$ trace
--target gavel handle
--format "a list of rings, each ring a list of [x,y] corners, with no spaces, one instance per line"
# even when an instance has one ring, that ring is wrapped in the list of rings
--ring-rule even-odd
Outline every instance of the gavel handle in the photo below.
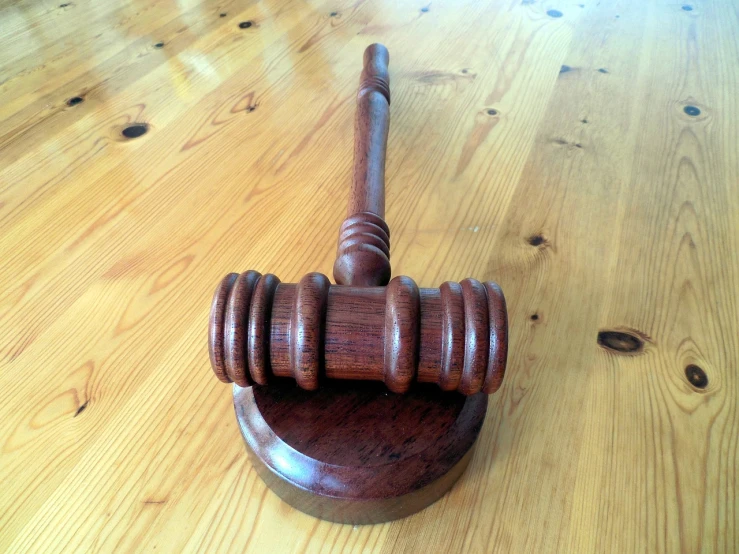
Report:
[[[390,98],[388,69],[389,53],[383,45],[374,44],[365,49],[364,64],[357,96],[355,127],[354,170],[347,215],[340,229],[337,257],[334,267],[334,278],[338,284],[360,286],[383,286],[389,282],[391,271],[389,256],[389,229],[384,220],[385,198],[385,162],[389,120],[389,106]]]
[[[387,140],[389,125],[389,108],[390,98],[388,68],[389,53],[383,45],[373,44],[366,49],[364,55],[364,64],[357,96],[357,106],[355,124],[355,137],[353,181],[347,213],[348,217],[361,212],[370,212],[384,218],[385,201],[384,196],[384,176]]]

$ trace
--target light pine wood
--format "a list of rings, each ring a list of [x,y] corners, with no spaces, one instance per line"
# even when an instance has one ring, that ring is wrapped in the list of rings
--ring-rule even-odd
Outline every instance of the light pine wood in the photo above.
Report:
[[[406,1],[96,1],[0,0],[0,519],[0,550],[18,552],[87,551],[414,552],[739,552],[739,136],[737,12],[732,2],[716,0],[676,2]],[[310,270],[330,274],[351,178],[355,96],[363,49],[374,41],[388,46],[393,99],[387,163],[386,219],[392,230],[393,274],[411,275],[422,288],[471,276],[500,283],[509,302],[510,360],[505,383],[493,397],[469,470],[446,497],[414,516],[390,524],[356,527],[320,522],[287,506],[265,487],[248,461],[233,412],[231,391],[212,377],[207,354],[207,316],[213,288],[226,272],[253,269],[294,283]],[[595,341],[600,330],[624,330],[644,339],[643,352],[629,356],[606,350]],[[120,131],[134,121],[150,124],[147,135],[124,141]],[[684,369],[698,365],[709,379],[703,390],[689,383]],[[71,108],[64,102],[75,95],[85,99]]]

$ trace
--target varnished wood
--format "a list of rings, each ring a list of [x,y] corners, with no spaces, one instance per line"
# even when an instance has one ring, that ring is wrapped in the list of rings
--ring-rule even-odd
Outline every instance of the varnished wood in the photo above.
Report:
[[[247,386],[253,382],[268,384],[273,376],[294,378],[305,390],[316,390],[325,379],[371,380],[384,382],[395,393],[406,393],[414,382],[436,383],[444,390],[456,390],[466,395],[496,392],[502,383],[506,367],[508,326],[505,299],[496,283],[466,279],[460,283],[444,283],[440,289],[420,289],[412,279],[402,276],[394,278],[387,287],[355,287],[331,285],[326,276],[316,273],[305,275],[298,284],[280,283],[276,277],[269,274],[259,279],[272,285],[263,288],[258,285],[256,272],[250,271],[237,276],[229,273],[217,287],[212,302],[209,333],[210,357],[214,372],[221,381]],[[441,292],[452,288],[457,291],[454,301]]]
[[[355,130],[354,178],[349,201],[349,216],[341,226],[334,273],[339,286],[332,287],[327,277],[317,272],[304,276],[296,286],[281,284],[273,274],[261,279],[268,286],[255,288],[261,274],[251,270],[236,277],[229,272],[216,288],[212,301],[208,334],[211,365],[217,379],[244,387],[255,383],[268,384],[272,375],[294,378],[302,389],[316,391],[325,379],[382,380],[392,392],[407,393],[415,381],[436,383],[444,390],[456,390],[466,395],[497,392],[504,378],[508,347],[507,303],[498,284],[467,279],[460,284],[445,283],[440,290],[420,290],[411,277],[397,276],[383,289],[371,285],[385,284],[389,275],[389,228],[381,216],[384,212],[384,171],[388,124],[389,84],[387,73],[388,53],[386,47],[375,43],[365,49],[359,90]],[[377,109],[367,104],[374,95]]]
[[[355,131],[354,177],[348,208],[349,217],[342,224],[334,273],[338,284],[356,286],[344,292],[339,285],[332,296],[330,282],[323,274],[311,273],[302,278],[297,288],[283,285],[273,276],[274,286],[256,291],[254,310],[250,306],[259,274],[249,270],[235,280],[229,273],[215,289],[210,316],[209,343],[211,364],[218,379],[244,386],[269,383],[268,365],[276,376],[291,376],[304,390],[317,390],[324,376],[333,379],[382,380],[392,392],[406,393],[414,381],[438,383],[443,390],[457,390],[467,395],[496,392],[503,380],[508,344],[506,303],[499,285],[467,279],[454,287],[454,307],[440,291],[425,290],[425,304],[416,283],[408,277],[395,277],[384,290],[362,290],[389,280],[389,230],[384,220],[384,172],[389,113],[388,51],[383,45],[373,44],[365,50],[358,97]],[[256,363],[252,374],[246,361],[252,356]],[[249,348],[257,349],[253,355],[243,352]],[[279,316],[289,311],[289,319]]]
[[[736,552],[739,530],[736,510],[739,340],[736,333],[739,280],[739,183],[736,16],[732,2],[540,2],[460,1],[191,3],[76,0],[69,5],[16,0],[0,2],[0,387],[0,550],[12,552],[538,552]],[[354,527],[322,522],[291,508],[268,490],[245,455],[229,391],[211,375],[203,338],[212,289],[227,271],[251,269],[295,284],[311,270],[331,275],[336,237],[347,207],[358,71],[363,49],[374,41],[389,46],[393,92],[387,163],[386,218],[392,222],[393,273],[412,276],[421,289],[469,277],[500,282],[508,300],[511,346],[505,383],[490,399],[486,419],[465,475],[439,502],[408,518],[384,525]],[[136,122],[150,125],[145,135],[124,141],[121,129]]]
[[[454,289],[463,319],[450,316],[451,306],[438,290],[420,290],[413,279],[399,275],[386,284],[389,271],[389,229],[384,220],[384,172],[389,112],[388,52],[384,46],[374,43],[365,50],[358,96],[355,132],[355,171],[346,221],[342,224],[334,272],[338,285],[331,285],[327,277],[317,272],[306,274],[297,285],[281,284],[276,277],[248,271],[237,276],[228,273],[217,287],[212,302],[208,343],[212,368],[219,380],[235,381],[234,404],[238,422],[255,468],[268,487],[296,509],[329,521],[356,524],[380,523],[408,516],[429,506],[449,490],[465,469],[486,414],[487,400],[480,397],[498,390],[505,372],[508,338],[506,303],[499,285],[468,279],[444,288]],[[438,383],[443,391],[457,390],[468,398],[443,399],[439,390],[429,392],[426,382]],[[382,381],[393,393],[407,394],[415,382],[416,390],[408,397],[391,396],[367,380]],[[279,391],[277,378],[287,376],[296,380]],[[449,365],[462,368],[452,383]],[[455,341],[464,342],[454,351],[444,347]],[[290,445],[286,436],[299,437]],[[254,390],[242,389],[258,383]],[[354,380],[341,384],[334,380]]]
[[[271,374],[271,367],[267,337],[270,335],[272,306],[275,293],[280,280],[271,274],[259,277],[254,294],[254,299],[249,307],[247,339],[246,347],[247,351],[247,358],[244,362],[244,373],[250,375],[257,384],[266,385]]]
[[[342,223],[333,274],[337,283],[343,285],[368,286],[380,286],[388,284],[391,276],[389,230],[384,220],[385,208],[385,163],[389,123],[390,86],[388,72],[389,54],[385,46],[374,43],[366,49],[363,56],[363,64],[357,96],[354,142],[354,168],[346,219]]]
[[[487,396],[482,393],[466,397],[447,393],[428,385],[418,387],[406,396],[389,394],[377,383],[361,386],[345,381],[334,382],[315,393],[303,391],[292,382],[279,382],[268,387],[234,388],[234,402],[239,426],[258,473],[281,498],[302,511],[329,521],[356,524],[378,523],[407,516],[438,500],[458,479],[469,463],[472,449],[482,426],[487,406]]]
[[[230,273],[220,282],[214,294],[209,319],[208,332],[209,350],[211,366],[217,378],[226,383],[233,382],[227,371],[226,363],[225,344],[227,342],[233,347],[233,338],[226,336],[227,305],[232,303],[230,294],[233,289],[235,283],[239,278],[238,274]]]
[[[306,390],[317,390],[319,381],[319,374],[324,363],[324,336],[326,332],[324,324],[328,305],[330,282],[326,276],[316,273],[311,273],[302,278],[294,290],[294,301],[290,303],[291,309],[288,332],[270,331],[276,338],[289,337],[288,357],[293,376],[300,387]],[[270,356],[272,364],[276,365],[275,357]],[[270,340],[270,350],[272,350],[274,342]],[[271,326],[274,330],[274,319]]]
[[[335,273],[338,286],[319,273],[306,274],[297,285],[281,284],[276,277],[248,271],[235,278],[229,273],[216,288],[211,310],[209,337],[210,360],[217,377],[222,381],[225,362],[227,380],[235,381],[234,404],[239,426],[257,472],[271,490],[299,510],[328,521],[355,524],[379,523],[406,517],[429,506],[447,492],[465,470],[487,410],[486,393],[496,392],[504,376],[508,339],[506,303],[499,285],[467,279],[454,286],[464,319],[452,318],[439,290],[420,290],[411,277],[397,276],[384,286],[389,272],[389,230],[384,220],[384,171],[387,136],[389,92],[386,48],[375,43],[365,50],[355,129],[355,174],[349,202],[349,216],[341,226]],[[444,391],[453,390],[446,365],[463,367],[455,384],[466,399],[423,386],[424,381],[439,384]],[[367,385],[360,380],[381,380],[394,393],[407,393],[417,379],[416,389],[409,396],[390,396],[375,383]],[[464,346],[452,352],[443,347],[460,337]],[[279,384],[276,377],[292,376],[296,383]],[[327,379],[356,381],[327,383]]]
[[[243,322],[247,321],[254,289],[261,275],[254,271],[248,271],[240,275],[233,283],[225,309],[225,316],[223,324],[224,339],[223,344],[226,373],[230,381],[234,382],[243,387],[252,385],[256,378],[252,379],[250,372],[246,371],[247,345],[247,329]],[[209,345],[213,345],[215,341],[211,339]],[[214,311],[219,306],[214,306]]]
[[[389,54],[385,46],[378,44],[373,44],[366,49],[363,56],[363,67],[357,94],[357,109],[355,117],[355,136],[353,182],[347,212],[348,216],[364,212],[373,213],[384,219],[385,211],[385,164],[389,122],[390,89],[388,72]]]
[[[345,219],[341,226],[339,234],[339,243],[333,272],[335,281],[342,285],[371,286],[382,286],[388,283],[391,275],[389,229],[382,217],[370,212],[357,212]]]

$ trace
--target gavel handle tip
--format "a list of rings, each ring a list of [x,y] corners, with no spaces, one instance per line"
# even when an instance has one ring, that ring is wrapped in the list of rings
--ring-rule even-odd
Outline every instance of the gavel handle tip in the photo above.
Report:
[[[357,97],[359,99],[363,96],[371,92],[378,92],[384,96],[389,106],[390,103],[390,95],[388,65],[389,65],[389,53],[386,47],[378,43],[369,46],[365,49],[363,62],[364,64],[360,80],[360,84]]]

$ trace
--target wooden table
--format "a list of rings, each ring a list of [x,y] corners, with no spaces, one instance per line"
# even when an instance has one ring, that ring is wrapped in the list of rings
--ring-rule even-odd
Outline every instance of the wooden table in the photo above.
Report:
[[[407,1],[70,1],[0,1],[0,388],[0,550],[31,552],[73,551],[432,552],[739,552],[739,200],[738,13],[730,1],[675,2]],[[470,468],[448,496],[416,516],[384,525],[356,527],[326,523],[298,513],[265,488],[248,461],[235,421],[230,389],[215,380],[208,366],[206,331],[211,291],[228,270],[271,271],[290,283],[312,269],[330,274],[350,179],[354,102],[362,50],[376,40],[391,50],[392,119],[388,149],[387,196],[394,274],[411,274],[422,287],[471,276],[500,281],[509,302],[511,341],[508,375],[490,407]]]

